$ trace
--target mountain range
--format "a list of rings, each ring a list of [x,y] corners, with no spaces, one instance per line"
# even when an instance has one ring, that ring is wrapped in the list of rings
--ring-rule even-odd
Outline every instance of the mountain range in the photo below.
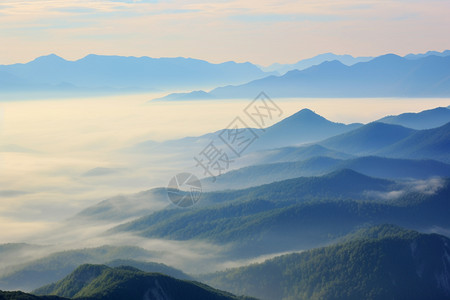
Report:
[[[335,60],[339,61],[344,64],[349,66],[359,62],[365,62],[374,58],[372,57],[354,57],[350,55],[338,55],[331,53],[325,53],[313,57],[301,60],[296,63],[292,64],[283,64],[275,63],[269,66],[265,67],[260,67],[263,71],[270,72],[277,72],[282,75],[289,71],[294,70],[303,70],[313,66],[318,65],[326,61],[331,61]]]
[[[217,64],[197,59],[178,57],[172,58],[130,57],[97,55],[91,54],[74,61],[66,60],[54,54],[39,57],[30,62],[7,65],[0,65],[0,93],[12,98],[22,95],[46,97],[57,96],[78,96],[111,93],[159,92],[166,91],[215,88],[209,92],[199,90],[189,93],[174,93],[159,99],[166,100],[195,100],[233,98],[252,98],[263,90],[273,97],[429,97],[448,96],[450,92],[448,79],[449,50],[441,52],[432,51],[422,54],[412,54],[402,57],[391,54],[375,57],[357,57],[327,53],[289,65],[275,64],[266,68],[249,63],[226,62]]]
[[[200,205],[188,211],[173,209],[160,211],[119,226],[109,232],[109,234],[127,232],[150,238],[162,238],[178,240],[203,240],[226,245],[232,249],[231,254],[240,257],[306,249],[329,243],[365,224],[391,223],[410,228],[422,229],[435,227],[446,228],[450,226],[448,215],[450,207],[448,202],[449,180],[444,180],[438,185],[430,189],[423,187],[418,189],[388,180],[372,178],[350,170],[341,170],[321,177],[299,178],[291,179],[242,190],[208,193],[204,194]]]
[[[387,54],[373,59],[367,62],[362,62],[349,66],[345,65],[337,60],[324,62],[318,65],[302,70],[292,70],[281,76],[270,76],[239,85],[219,87],[209,91],[210,98],[224,99],[235,98],[251,98],[263,91],[272,97],[327,97],[335,98],[344,97],[448,97],[450,93],[450,56],[437,56],[433,55],[411,60],[392,54]],[[183,99],[194,99],[195,95],[182,94]],[[173,95],[167,96],[173,100]]]
[[[218,299],[222,300],[233,299],[257,299],[252,297],[235,295],[249,295],[263,300],[312,299],[406,299],[448,299],[450,295],[450,240],[442,235],[434,234],[425,234],[392,225],[382,224],[375,226],[365,226],[361,229],[353,231],[343,237],[335,244],[295,253],[286,254],[249,265],[217,272],[197,275],[196,279],[208,284],[204,284],[197,281],[176,279],[161,273],[149,272],[126,264],[114,266],[87,264],[80,265],[72,272],[63,278],[34,290],[32,295],[19,292],[0,292],[0,299],[16,300],[61,299],[113,299]]]
[[[161,58],[90,55],[75,61],[68,61],[56,55],[52,54],[47,56],[43,56],[24,64],[0,65],[0,92],[15,93],[19,92],[50,91],[73,93],[82,91],[91,92],[121,92],[157,91],[179,89],[203,88],[226,84],[236,84],[267,76],[267,74],[251,63],[242,63],[228,62],[217,64],[210,63],[206,61],[188,58]]]
[[[240,161],[248,166],[224,174],[210,187],[203,181],[204,191],[198,204],[188,209],[178,209],[167,200],[167,188],[157,188],[135,194],[112,197],[84,209],[68,221],[70,225],[98,222],[107,229],[94,238],[104,241],[115,241],[122,236],[163,240],[173,243],[207,244],[222,250],[219,263],[236,262],[245,266],[197,276],[155,261],[157,252],[133,246],[108,246],[52,252],[52,247],[27,244],[0,244],[0,264],[5,265],[0,276],[0,289],[34,291],[35,295],[18,292],[0,292],[1,299],[250,299],[234,295],[246,295],[266,300],[281,299],[448,299],[450,295],[450,240],[444,236],[415,232],[447,232],[450,227],[450,156],[450,116],[446,107],[427,111],[389,116],[367,124],[343,124],[330,121],[306,108],[267,128],[255,130],[260,136]],[[161,143],[149,141],[137,145],[151,155],[153,150],[171,153],[205,146],[225,130]],[[83,175],[92,176],[109,170],[93,169]],[[36,252],[47,254],[33,260],[31,253]],[[15,260],[16,264],[8,264],[8,260]],[[260,260],[266,255],[273,258]],[[193,281],[194,278],[209,285]]]
[[[449,169],[450,158],[448,154],[450,147],[450,139],[448,135],[450,123],[449,109],[445,108],[439,108],[414,114],[407,114],[408,118],[414,120],[423,127],[430,127],[430,123],[426,126],[427,122],[434,119],[433,125],[444,125],[431,129],[417,130],[389,123],[381,123],[384,119],[364,125],[354,124],[355,129],[349,131],[350,124],[346,126],[346,132],[332,136],[316,143],[297,147],[292,146],[252,152],[245,156],[240,160],[249,163],[245,167],[230,171],[222,175],[214,182],[207,178],[202,181],[205,188],[217,190],[235,188],[244,188],[301,176],[321,175],[344,168],[349,168],[370,176],[401,179],[425,179],[433,177],[445,177],[450,176]],[[314,133],[331,134],[330,127],[320,131],[320,126],[315,125],[321,117],[308,110],[304,110],[272,126],[280,128],[280,132],[273,135],[275,141],[283,137],[283,132],[291,132],[290,128],[296,128],[293,124],[314,124],[310,127],[306,125],[298,126]],[[296,144],[299,139],[306,138],[301,131],[297,136],[295,132],[286,139],[285,143]],[[259,141],[264,144],[277,143],[272,142],[273,138],[264,134]],[[401,123],[405,115],[396,116],[389,116],[391,123]],[[330,125],[334,124],[328,121],[322,124]],[[339,129],[331,125],[332,130]],[[296,122],[289,122],[292,118]]]
[[[338,159],[325,156],[314,156],[314,157],[304,160],[253,165],[230,171],[219,176],[214,183],[208,178],[202,179],[202,187],[207,190],[241,189],[298,177],[311,176],[320,176],[335,171],[343,169],[351,169],[365,175],[381,178],[400,179],[406,180],[419,179],[428,179],[436,177],[450,177],[450,164],[448,164],[434,160],[425,160],[402,159],[373,156],[366,156],[349,159]]]
[[[442,107],[434,109],[386,117],[365,125],[357,123],[345,124],[330,121],[308,109],[303,109],[294,114],[263,130],[251,128],[259,136],[248,148],[242,157],[236,159],[229,175],[225,171],[214,185],[208,183],[208,179],[203,181],[205,187],[214,189],[241,188],[299,176],[323,175],[339,168],[353,168],[359,172],[375,177],[424,179],[434,176],[446,176],[450,158],[448,154],[449,145],[448,128],[450,120],[450,109]],[[211,142],[220,149],[228,149],[219,136],[228,130],[225,129],[195,137],[190,137],[158,143],[153,141],[142,142],[127,150],[142,153],[176,153],[180,160],[189,161],[192,153],[199,153]],[[416,128],[440,127],[428,129],[414,129],[407,127],[412,122],[416,123]],[[129,210],[125,208],[117,210],[122,214]],[[289,164],[278,164],[286,162],[297,162]]]
[[[262,70],[267,72],[271,72],[275,71],[282,75],[289,71],[294,70],[303,70],[315,65],[318,65],[326,61],[338,61],[345,65],[350,66],[360,62],[365,62],[369,61],[374,58],[369,56],[363,57],[354,57],[348,54],[344,55],[338,55],[331,53],[325,53],[313,57],[301,60],[296,63],[292,64],[283,64],[275,63],[269,66],[265,67],[259,66]],[[403,57],[409,59],[416,59],[425,57],[433,55],[438,56],[450,56],[450,50],[446,50],[442,52],[434,51],[429,51],[425,53],[419,54],[409,54]]]

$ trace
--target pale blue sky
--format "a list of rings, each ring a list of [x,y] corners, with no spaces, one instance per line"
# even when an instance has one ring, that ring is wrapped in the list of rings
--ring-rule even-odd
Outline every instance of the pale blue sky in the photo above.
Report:
[[[179,56],[199,58],[215,62],[232,61],[248,61],[265,65],[275,62],[290,63],[325,52],[363,56],[377,55],[391,52],[403,55],[412,52],[416,53],[431,50],[441,51],[450,48],[450,0],[315,0],[299,1],[277,0],[188,1],[76,0],[1,0],[0,5],[0,64],[29,61],[38,56],[54,53],[71,60],[80,58],[90,53],[135,56],[168,57]]]

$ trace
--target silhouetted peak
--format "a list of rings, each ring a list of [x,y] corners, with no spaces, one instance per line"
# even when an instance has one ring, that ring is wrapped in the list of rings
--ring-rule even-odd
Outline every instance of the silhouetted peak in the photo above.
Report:
[[[50,54],[48,55],[47,55],[39,57],[32,61],[32,63],[44,63],[61,62],[65,62],[66,60],[59,56],[55,54]]]
[[[317,114],[313,111],[309,109],[305,108],[306,109],[302,109],[288,118],[289,119],[291,119],[310,118],[324,119],[323,117]]]

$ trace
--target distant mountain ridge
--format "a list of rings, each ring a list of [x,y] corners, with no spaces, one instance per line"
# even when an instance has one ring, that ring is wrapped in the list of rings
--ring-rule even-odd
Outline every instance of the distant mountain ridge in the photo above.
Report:
[[[416,59],[425,57],[433,55],[436,56],[442,56],[442,57],[446,56],[450,56],[450,50],[445,50],[441,52],[437,51],[428,51],[425,53],[414,54],[412,53],[404,56],[405,58],[410,59]]]
[[[64,91],[65,90],[72,91],[83,89],[88,91],[103,90],[147,91],[213,87],[218,85],[243,83],[257,78],[261,78],[268,75],[256,66],[250,63],[227,62],[215,64],[202,60],[181,57],[173,58],[130,57],[114,56],[90,55],[75,61],[68,61],[56,55],[52,54],[47,56],[40,57],[28,63],[8,65],[0,65],[0,92],[16,92],[48,90]]]
[[[374,58],[372,57],[354,57],[351,55],[346,54],[344,55],[338,55],[331,53],[324,53],[313,57],[301,60],[296,63],[292,64],[283,64],[275,63],[269,66],[265,67],[260,67],[263,71],[270,72],[275,71],[282,75],[289,71],[296,70],[303,70],[313,66],[318,65],[326,61],[331,61],[335,60],[339,61],[345,65],[349,66],[359,62],[365,62]]]
[[[336,60],[340,62],[345,65],[350,66],[360,62],[365,62],[369,61],[375,57],[370,56],[360,57],[356,57],[347,54],[343,55],[337,55],[333,53],[323,53],[325,54],[320,54],[313,57],[301,60],[296,63],[292,64],[283,64],[275,63],[271,65],[266,67],[260,66],[261,69],[268,72],[272,72],[275,71],[282,75],[289,71],[294,70],[303,70],[315,65],[318,65],[326,61],[331,61]],[[442,52],[434,51],[429,51],[425,53],[419,54],[409,54],[403,57],[409,59],[416,59],[426,57],[432,55],[445,57],[450,55],[450,50],[446,50]]]
[[[408,59],[392,54],[387,54],[373,59],[367,62],[361,62],[348,67],[337,60],[322,62],[324,63],[300,71],[296,70],[290,71],[282,76],[270,76],[240,85],[219,87],[208,92],[210,96],[218,99],[241,98],[250,98],[262,91],[273,97],[389,97],[450,97],[450,56],[428,56],[416,59]],[[184,99],[190,99],[190,94],[183,94]]]

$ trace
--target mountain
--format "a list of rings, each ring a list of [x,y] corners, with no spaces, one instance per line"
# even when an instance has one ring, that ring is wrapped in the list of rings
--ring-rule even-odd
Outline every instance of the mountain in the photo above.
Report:
[[[421,159],[429,159],[438,160],[446,163],[450,162],[449,150],[450,148],[450,122],[440,127],[424,130],[416,130],[397,125],[387,124],[378,122],[374,122],[363,126],[355,130],[339,135],[330,138],[318,143],[329,149],[356,155],[373,155],[384,156],[394,158]]]
[[[269,164],[253,165],[235,170],[233,170],[221,175],[213,183],[210,178],[206,178],[201,181],[205,190],[211,189],[215,190],[238,189],[242,189],[284,180],[298,177],[317,176],[323,175],[330,172],[333,168],[339,164],[342,160],[320,156],[308,159],[304,161],[275,163]]]
[[[361,126],[361,124],[347,124],[337,123],[330,121],[308,109],[302,109],[296,113],[269,127],[265,129],[265,131],[259,138],[252,147],[251,150],[257,150],[262,149],[282,147],[314,142],[319,141],[332,136],[353,130]]]
[[[316,157],[321,156],[337,159],[348,159],[354,157],[353,155],[329,149],[318,144],[311,144],[313,145],[299,146],[289,146],[280,148],[270,149],[260,151],[251,153],[243,157],[243,160],[252,161],[252,165],[273,163],[282,162],[292,162],[306,160]]]
[[[383,123],[400,125],[406,127],[414,129],[429,129],[442,126],[449,122],[450,122],[450,109],[443,107],[439,107],[433,109],[427,110],[417,113],[405,113],[395,116],[387,116],[377,121]]]
[[[343,161],[338,164],[335,169],[347,168],[372,177],[398,179],[427,179],[435,177],[450,177],[450,165],[436,160],[424,159],[421,160],[388,158],[375,156],[369,156],[367,157],[360,157]]]
[[[216,287],[236,293],[243,293],[266,300],[305,299],[450,299],[450,239],[436,234],[424,234],[388,225],[383,225],[359,231],[351,240],[331,246],[303,252],[280,256],[260,263],[201,276],[199,278]]]
[[[345,65],[350,66],[360,62],[366,62],[371,60],[375,57],[354,57],[351,55],[338,55],[331,53],[324,53],[313,57],[301,60],[296,63],[292,64],[283,64],[275,63],[271,65],[266,67],[260,66],[263,71],[270,72],[277,72],[282,75],[289,71],[294,70],[303,70],[315,65],[318,65],[324,62],[329,61],[338,61]],[[444,57],[446,56],[450,56],[450,50],[446,50],[442,52],[434,51],[429,51],[425,53],[421,54],[409,54],[403,57],[412,60],[426,57],[431,55]]]
[[[85,264],[78,267],[70,274],[58,282],[47,285],[37,289],[33,291],[34,294],[41,295],[57,295],[63,297],[71,298],[75,296],[84,286],[89,285],[95,278],[99,277],[102,273],[110,268],[105,265],[89,265]]]
[[[1,72],[0,70],[0,84],[1,90],[5,92],[6,91],[14,90],[18,88],[23,88],[31,85],[29,82],[14,75],[8,72],[2,70]]]
[[[148,273],[132,267],[123,266],[123,267],[112,268],[102,265],[81,265],[68,276],[56,283],[45,286],[35,291],[36,294],[49,294],[73,298],[90,299],[118,300],[127,299],[131,300],[152,299],[170,299],[174,300],[179,299],[209,299],[214,300],[251,299],[247,297],[237,297],[229,293],[217,290],[198,282],[180,280],[158,273]]]
[[[164,238],[174,240],[204,240],[224,246],[233,259],[305,249],[327,244],[365,224],[375,224],[390,223],[415,229],[450,228],[448,195],[450,191],[450,180],[443,180],[405,185],[387,180],[371,178],[349,170],[342,170],[322,177],[302,178],[292,179],[242,190],[207,193],[203,194],[200,204],[188,210],[163,210],[116,227],[110,233],[127,232],[150,238]]]
[[[415,132],[415,130],[397,125],[385,124],[386,123],[373,122],[352,131],[332,137],[319,143],[321,145],[327,148],[351,154],[362,155],[372,154],[386,147],[394,144],[409,136]]]
[[[291,247],[296,244],[309,245],[313,241],[322,240],[323,235],[319,234],[313,238],[313,232],[327,226],[326,224],[306,226],[304,239],[297,237],[293,238],[287,231],[281,235],[274,233],[285,229],[284,221],[291,218],[281,217],[285,214],[308,214],[309,209],[316,210],[309,203],[315,203],[319,206],[326,207],[330,204],[318,204],[324,201],[339,201],[343,199],[366,199],[370,201],[380,198],[370,196],[367,191],[373,191],[372,195],[387,193],[396,189],[394,182],[387,180],[371,178],[349,170],[343,170],[321,177],[306,177],[292,179],[242,190],[206,193],[202,195],[201,204],[189,210],[163,210],[116,227],[110,233],[129,232],[152,238],[166,238],[178,240],[203,239],[218,243],[237,243],[239,247],[245,248],[238,255],[248,255],[250,251],[263,252],[272,251],[275,245],[280,247],[279,251],[286,251],[285,247]],[[294,223],[308,222],[311,217],[296,216]],[[343,224],[337,227],[333,224],[333,233],[327,233],[327,239],[338,233],[334,230],[341,231]],[[342,206],[336,202],[330,209],[341,210],[334,206]],[[278,244],[273,242],[274,237],[280,239]],[[328,215],[328,209],[323,209],[324,213]],[[317,222],[323,219],[318,217]]]
[[[426,130],[421,130],[416,132],[379,152],[382,155],[393,157],[414,158],[416,159],[431,158],[445,162],[450,164],[450,122],[440,127]]]
[[[367,156],[344,160],[321,156],[318,156],[302,161],[254,165],[230,171],[218,177],[216,181],[212,183],[209,178],[202,180],[202,185],[205,190],[211,189],[215,190],[234,189],[240,189],[303,176],[319,176],[342,169],[351,169],[364,175],[381,178],[402,179],[426,179],[434,177],[450,177],[450,165],[445,163],[433,160],[422,160],[400,159],[371,156]]]
[[[326,61],[338,61],[345,65],[349,66],[355,64],[359,62],[365,62],[374,58],[372,57],[354,57],[350,55],[338,55],[331,53],[324,53],[310,58],[301,60],[294,64],[280,64],[276,63],[271,65],[267,67],[260,67],[263,71],[270,72],[277,72],[282,75],[289,71],[294,70],[303,70],[315,65],[318,65]]]
[[[130,246],[122,246],[118,247],[112,246],[103,246],[103,247],[72,250],[53,253],[41,258],[22,263],[16,262],[15,266],[8,268],[8,271],[3,270],[0,276],[0,289],[7,290],[15,290],[19,289],[25,291],[29,291],[48,283],[53,282],[62,278],[71,272],[78,266],[85,263],[103,263],[117,259],[137,259],[146,260],[152,256],[150,252],[141,248]]]
[[[214,64],[201,60],[181,57],[175,58],[128,57],[114,56],[90,55],[75,61],[68,61],[56,55],[51,55],[40,57],[28,63],[22,64],[0,65],[0,82],[1,92],[6,89],[15,91],[32,90],[53,90],[58,87],[67,86],[74,88],[93,89],[115,89],[133,91],[175,89],[191,89],[197,87],[202,88],[226,84],[235,84],[245,82],[266,76],[267,74],[251,63],[241,63],[229,62]]]
[[[246,152],[296,145],[314,142],[342,133],[350,131],[363,125],[358,123],[348,124],[338,123],[330,121],[308,109],[302,109],[296,113],[264,129],[250,128],[258,136],[249,146]],[[152,141],[143,142],[126,151],[148,152],[150,151],[164,153],[170,152],[171,153],[178,152],[189,153],[189,157],[194,153],[198,153],[204,149],[212,140],[217,148],[227,148],[220,136],[234,135],[233,129],[223,129],[218,131],[206,134],[196,137],[187,137],[180,139],[167,141],[160,143],[156,143]]]
[[[273,98],[290,97],[448,97],[450,93],[450,56],[441,57],[433,55],[413,60],[404,58],[393,54],[387,54],[373,59],[367,62],[361,62],[351,66],[347,66],[338,61],[328,61],[301,71],[297,70],[290,71],[282,76],[270,76],[240,85],[219,87],[208,92],[211,96],[219,99],[238,98],[252,98],[262,90]]]
[[[446,50],[442,52],[434,51],[427,51],[426,53],[418,54],[409,54],[405,56],[404,57],[404,58],[409,59],[417,59],[433,55],[434,56],[440,56],[444,57],[446,56],[450,56],[450,50]]]
[[[201,91],[196,91],[184,93],[172,93],[163,97],[153,99],[148,102],[155,101],[168,101],[172,100],[176,101],[183,100],[211,100],[216,99],[215,97],[208,93],[200,90]]]

